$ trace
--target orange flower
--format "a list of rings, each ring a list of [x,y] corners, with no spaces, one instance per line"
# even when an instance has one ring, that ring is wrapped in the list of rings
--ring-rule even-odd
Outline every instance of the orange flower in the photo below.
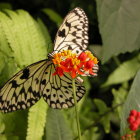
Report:
[[[85,69],[87,69],[87,70],[92,68],[94,65],[94,61],[90,60],[86,62],[85,65]]]
[[[61,67],[56,67],[56,70],[54,74],[53,72],[53,75],[57,75],[58,73],[59,76],[63,76],[64,71],[63,70]]]
[[[88,55],[84,52],[82,52],[78,57],[79,60],[84,61],[86,60],[87,56]]]
[[[91,52],[89,51],[82,52],[78,57],[75,53],[73,53],[69,50],[65,50],[61,52],[54,55],[53,60],[53,62],[56,66],[56,71],[52,74],[54,75],[58,74],[59,76],[63,76],[65,72],[70,74],[72,78],[74,78],[79,75],[86,75],[86,73],[91,74],[89,75],[94,75],[93,70],[94,64],[97,64],[98,62],[97,58],[93,56]]]

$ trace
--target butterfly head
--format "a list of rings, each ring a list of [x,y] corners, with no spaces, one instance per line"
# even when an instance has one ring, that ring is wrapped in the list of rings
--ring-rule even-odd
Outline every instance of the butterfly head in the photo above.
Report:
[[[53,59],[54,55],[59,52],[55,50],[56,51],[52,51],[54,52],[48,54],[48,57],[50,60]]]

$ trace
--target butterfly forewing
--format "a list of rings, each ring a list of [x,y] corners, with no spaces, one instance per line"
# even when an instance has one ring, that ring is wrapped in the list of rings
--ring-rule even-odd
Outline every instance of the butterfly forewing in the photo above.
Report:
[[[40,84],[42,77],[43,74],[46,68],[50,63],[50,61],[43,60],[39,62],[38,62],[27,67],[23,70],[22,70],[12,77],[3,87],[0,91],[0,110],[2,110],[4,112],[8,112],[17,110],[21,109],[25,109],[31,106],[37,101],[39,100],[41,96],[40,91]]]
[[[86,15],[84,11],[80,8],[76,8],[70,12],[69,13],[65,18],[56,35],[54,50],[54,53],[61,52],[59,51],[66,50],[72,50],[72,52],[79,54],[83,51],[86,50],[88,43],[88,20]]]

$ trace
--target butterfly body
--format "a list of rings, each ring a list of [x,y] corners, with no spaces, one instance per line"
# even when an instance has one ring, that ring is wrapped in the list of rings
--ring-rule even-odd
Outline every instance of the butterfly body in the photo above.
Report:
[[[84,12],[81,8],[76,8],[69,13],[64,20],[57,33],[54,44],[54,48],[53,52],[48,54],[48,59],[42,60],[28,66],[16,74],[9,80],[5,84],[0,90],[0,110],[5,113],[23,109],[29,108],[38,101],[41,97],[47,102],[50,107],[58,109],[64,108],[68,108],[74,106],[73,92],[72,87],[72,79],[70,75],[66,73],[62,76],[52,74],[55,72],[56,67],[52,60],[54,55],[65,50],[70,50],[77,55],[86,50],[88,43],[88,20]],[[83,84],[83,80],[79,77],[75,81],[76,89],[76,97],[78,102],[82,98],[85,93],[85,87],[81,84]],[[97,67],[96,70],[97,72]]]

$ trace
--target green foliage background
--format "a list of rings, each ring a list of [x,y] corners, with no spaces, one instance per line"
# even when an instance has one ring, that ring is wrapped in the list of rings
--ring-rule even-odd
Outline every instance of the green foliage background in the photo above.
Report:
[[[120,136],[126,134],[128,129],[127,121],[126,120],[131,109],[136,109],[140,112],[140,55],[139,51],[140,47],[140,1],[122,0],[106,0],[72,1],[68,0],[64,1],[36,0],[18,0],[12,1],[8,0],[0,3],[0,87],[15,73],[26,66],[34,62],[47,58],[47,54],[53,49],[53,43],[57,29],[62,22],[65,15],[71,10],[76,7],[80,7],[84,9],[89,19],[89,48],[100,60],[99,66],[100,66],[98,77],[94,78],[84,78],[84,82],[86,86],[87,92],[86,96],[78,103],[82,136],[82,140],[103,140],[107,139],[116,140],[120,139]],[[51,110],[42,98],[41,100],[28,110],[13,112],[14,113],[4,114],[0,113],[0,140],[77,140],[77,132],[74,112],[73,108],[66,110]]]

